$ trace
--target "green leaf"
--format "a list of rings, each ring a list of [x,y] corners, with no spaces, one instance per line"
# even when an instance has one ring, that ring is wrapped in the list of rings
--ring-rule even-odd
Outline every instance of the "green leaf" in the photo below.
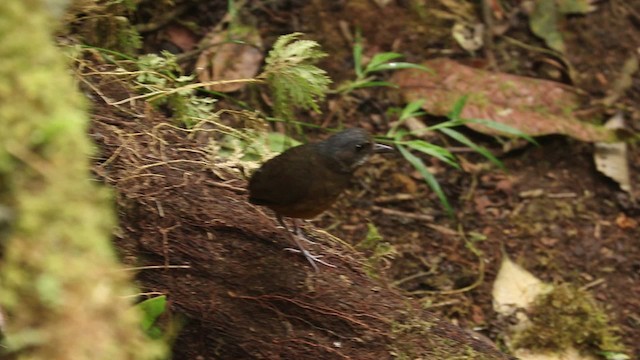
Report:
[[[366,81],[368,82],[354,83],[349,86],[350,89],[364,88],[373,87],[386,87],[399,88],[396,84],[384,81]]]
[[[422,133],[428,131],[439,131],[440,129],[457,127],[463,124],[463,121],[459,120],[455,120],[451,119],[453,120],[448,120],[428,127],[424,129],[421,129],[419,133]],[[413,131],[412,134],[416,134]]]
[[[292,120],[295,106],[305,109],[309,109],[319,112],[318,101],[323,100],[328,90],[328,86],[331,82],[325,71],[313,65],[320,59],[328,55],[321,51],[318,42],[307,40],[298,40],[302,33],[295,33],[282,36],[275,43],[266,60],[265,72],[259,76],[266,79],[272,91],[274,100],[274,111],[277,116]]]
[[[165,294],[160,296],[154,297],[146,300],[139,303],[134,307],[138,308],[142,312],[143,316],[141,323],[142,328],[146,331],[150,330],[153,325],[159,316],[165,312],[166,308],[166,298]]]
[[[383,53],[379,53],[373,56],[373,57],[367,65],[366,70],[367,68],[366,72],[374,71],[373,69],[391,60],[403,57],[403,55],[398,53],[392,52],[385,52]]]
[[[502,169],[504,169],[503,163],[492,154],[489,150],[484,147],[478,145],[461,133],[453,129],[449,128],[442,128],[438,130],[455,140],[471,148],[482,155],[496,165]]]
[[[461,120],[461,114],[467,101],[468,97],[468,95],[464,95],[457,100],[452,108],[452,109],[448,115],[448,117],[452,120],[457,121]]]
[[[429,186],[436,194],[449,215],[449,216],[453,217],[454,214],[453,209],[449,203],[448,200],[436,178],[429,171],[422,160],[414,155],[403,146],[401,145],[396,145],[401,154],[410,162],[423,177],[425,181]]]
[[[444,162],[457,169],[461,169],[456,160],[455,156],[450,152],[444,148],[430,143],[422,140],[412,140],[401,143],[408,147],[434,157]]]
[[[361,34],[359,28],[356,33],[354,46],[353,47],[353,55],[355,71],[356,75],[358,79],[364,77],[362,66],[362,54],[363,50]]]
[[[423,107],[421,106],[425,103],[425,99],[420,99],[411,102],[404,107],[399,117],[399,121],[403,121],[411,117],[415,117],[419,114],[421,114],[417,111]]]
[[[403,124],[408,118],[420,116],[426,114],[425,112],[419,111],[426,100],[420,98],[419,100],[413,101],[408,104],[402,109],[400,113],[399,118],[389,130],[387,133],[387,137],[396,137],[396,141],[400,141],[403,136],[398,137],[394,136],[398,133],[399,126]]]
[[[466,123],[477,123],[507,134],[523,138],[532,143],[538,145],[537,141],[532,137],[525,133],[511,126],[505,124],[490,120],[486,119],[464,119],[463,122]]]
[[[427,72],[432,72],[432,70],[424,66],[412,63],[404,62],[393,62],[389,63],[381,64],[374,67],[367,66],[368,72],[374,72],[387,70],[410,69],[416,69],[421,70]]]

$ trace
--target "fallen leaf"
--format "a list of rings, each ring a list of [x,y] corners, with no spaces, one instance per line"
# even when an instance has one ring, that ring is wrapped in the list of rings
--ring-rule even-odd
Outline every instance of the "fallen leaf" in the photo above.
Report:
[[[541,244],[542,244],[548,247],[552,247],[556,245],[559,241],[559,239],[546,237],[542,237],[540,240]]]
[[[394,173],[392,176],[395,183],[401,184],[406,192],[413,194],[417,193],[418,189],[418,187],[415,181],[408,176],[404,174],[400,173]]]
[[[238,26],[233,28],[232,34],[227,31],[209,34],[204,46],[209,43],[210,48],[203,51],[198,58],[195,67],[198,79],[203,82],[233,80],[253,78],[258,72],[264,56],[261,50],[261,39],[257,29],[252,27],[242,27]],[[246,86],[245,82],[210,85],[206,88],[212,91],[227,92],[237,91]]]
[[[533,11],[529,19],[529,26],[532,32],[537,36],[545,40],[546,44],[551,48],[559,52],[564,53],[565,49],[564,43],[558,25],[559,12],[557,8],[556,0],[536,0]]]
[[[492,201],[486,196],[477,196],[473,199],[476,211],[480,214],[485,214],[487,208],[492,206],[494,205]]]
[[[534,301],[536,297],[550,291],[552,286],[544,283],[529,272],[517,264],[511,261],[505,253],[498,274],[494,282],[492,293],[494,310],[502,315],[508,316],[513,314],[516,310],[528,308]]]
[[[446,116],[461,97],[469,96],[461,115],[465,119],[484,119],[507,125],[531,136],[539,136],[551,134],[563,134],[586,142],[610,142],[616,139],[615,132],[604,127],[582,122],[572,116],[572,111],[578,107],[579,101],[578,97],[568,86],[555,82],[487,71],[466,66],[445,58],[428,60],[423,65],[434,71],[429,73],[410,69],[400,70],[395,73],[392,80],[399,85],[407,102],[424,99],[422,108],[433,115]],[[467,123],[466,125],[474,130],[491,135],[508,135],[481,124]]]
[[[624,142],[597,142],[595,145],[594,159],[597,170],[617,182],[622,190],[626,192],[631,192],[631,183],[627,155],[627,144]],[[618,113],[605,124],[605,127],[613,130],[618,129],[624,129],[624,119],[621,113]]]
[[[615,221],[617,226],[622,229],[633,229],[637,228],[638,224],[638,221],[632,218],[627,217],[625,214],[619,214]]]
[[[470,52],[474,52],[482,48],[483,44],[484,24],[476,24],[472,25],[465,23],[461,22],[457,22],[452,28],[452,36],[462,48]]]
[[[168,41],[175,45],[179,48],[184,52],[189,51],[196,47],[197,42],[196,37],[192,31],[183,26],[174,24],[169,26],[168,26],[165,32]]]

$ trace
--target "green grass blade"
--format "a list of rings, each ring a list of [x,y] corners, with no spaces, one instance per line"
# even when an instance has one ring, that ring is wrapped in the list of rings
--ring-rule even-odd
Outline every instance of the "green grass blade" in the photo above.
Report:
[[[399,117],[399,121],[403,121],[407,119],[407,118],[414,117],[418,114],[418,110],[421,109],[422,105],[425,103],[425,99],[420,99],[411,102],[404,107]]]
[[[450,152],[444,148],[430,143],[422,140],[410,140],[412,141],[403,142],[403,146],[404,145],[410,148],[421,152],[434,157],[444,162],[457,169],[460,169],[460,167],[456,160],[455,156]]]
[[[405,62],[392,62],[380,64],[374,67],[372,66],[367,66],[367,72],[375,72],[387,70],[412,69],[416,69],[431,73],[433,73],[432,70],[424,66],[416,64]]]
[[[353,48],[354,70],[358,79],[364,77],[362,66],[362,54],[363,50],[362,41],[361,35],[359,29],[356,32],[355,40]]]
[[[468,97],[468,95],[464,95],[456,101],[451,111],[448,115],[447,117],[452,120],[457,121],[461,120],[461,114],[467,101]]]
[[[420,99],[411,102],[404,107],[401,111],[398,119],[388,131],[387,136],[396,138],[396,141],[401,141],[403,136],[395,136],[398,132],[399,126],[403,124],[406,120],[412,117],[416,117],[421,116],[427,113],[419,110],[426,100]]]
[[[429,171],[421,159],[414,155],[403,146],[398,144],[397,147],[400,152],[411,165],[422,175],[425,181],[434,192],[435,192],[444,208],[445,208],[449,216],[453,217],[454,214],[453,209],[448,201],[448,200],[436,178]]]
[[[353,89],[363,88],[374,87],[387,87],[398,88],[398,85],[390,82],[382,81],[366,81],[368,82],[356,83],[353,84],[348,88]]]
[[[449,120],[433,125],[423,129],[420,129],[419,132],[418,132],[414,134],[412,131],[412,135],[418,135],[423,133],[426,132],[438,131],[442,129],[443,128],[450,128],[457,127],[463,124],[463,121],[457,120]]]
[[[463,122],[466,123],[473,123],[480,124],[498,131],[501,132],[518,137],[523,138],[532,143],[538,145],[535,139],[529,135],[511,126],[491,120],[485,119],[464,119]]]
[[[440,131],[455,140],[471,148],[482,155],[496,165],[502,169],[504,169],[504,164],[498,159],[486,148],[476,144],[471,140],[461,133],[456,130],[449,128],[441,128]]]
[[[373,56],[371,60],[367,65],[366,72],[370,72],[377,67],[394,59],[403,57],[403,55],[398,53],[392,52],[385,52],[383,53],[379,53]]]

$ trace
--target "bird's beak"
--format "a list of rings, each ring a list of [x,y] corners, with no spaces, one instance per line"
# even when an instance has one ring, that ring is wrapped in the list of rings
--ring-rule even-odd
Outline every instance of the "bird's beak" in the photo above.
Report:
[[[376,153],[386,153],[393,152],[394,150],[391,146],[375,143],[373,147],[373,152]]]

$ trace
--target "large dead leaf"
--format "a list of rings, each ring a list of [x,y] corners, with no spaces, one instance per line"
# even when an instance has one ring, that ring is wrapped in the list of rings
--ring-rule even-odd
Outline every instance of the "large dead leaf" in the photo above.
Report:
[[[608,142],[615,140],[615,133],[610,129],[582,122],[572,116],[572,112],[578,105],[578,96],[568,87],[555,82],[481,70],[466,66],[448,59],[441,58],[430,60],[422,64],[434,71],[430,73],[411,69],[397,71],[392,80],[399,85],[407,101],[424,99],[423,108],[430,113],[443,116],[450,112],[456,102],[463,96],[468,95],[468,100],[462,114],[463,118],[486,119],[511,126],[530,136],[538,136],[552,134],[564,134],[583,141],[593,142],[597,141]],[[481,125],[471,123],[466,125],[477,131],[493,135],[507,135]]]
[[[260,49],[261,41],[258,30],[252,27],[238,27],[233,27],[233,31],[227,31],[214,33],[207,36],[207,40],[203,42],[204,46],[209,48],[203,51],[197,60],[195,68],[199,80],[203,82],[248,79],[253,77],[257,74],[263,58],[263,53]],[[239,90],[247,84],[243,82],[231,82],[207,87],[210,91],[231,92]]]

